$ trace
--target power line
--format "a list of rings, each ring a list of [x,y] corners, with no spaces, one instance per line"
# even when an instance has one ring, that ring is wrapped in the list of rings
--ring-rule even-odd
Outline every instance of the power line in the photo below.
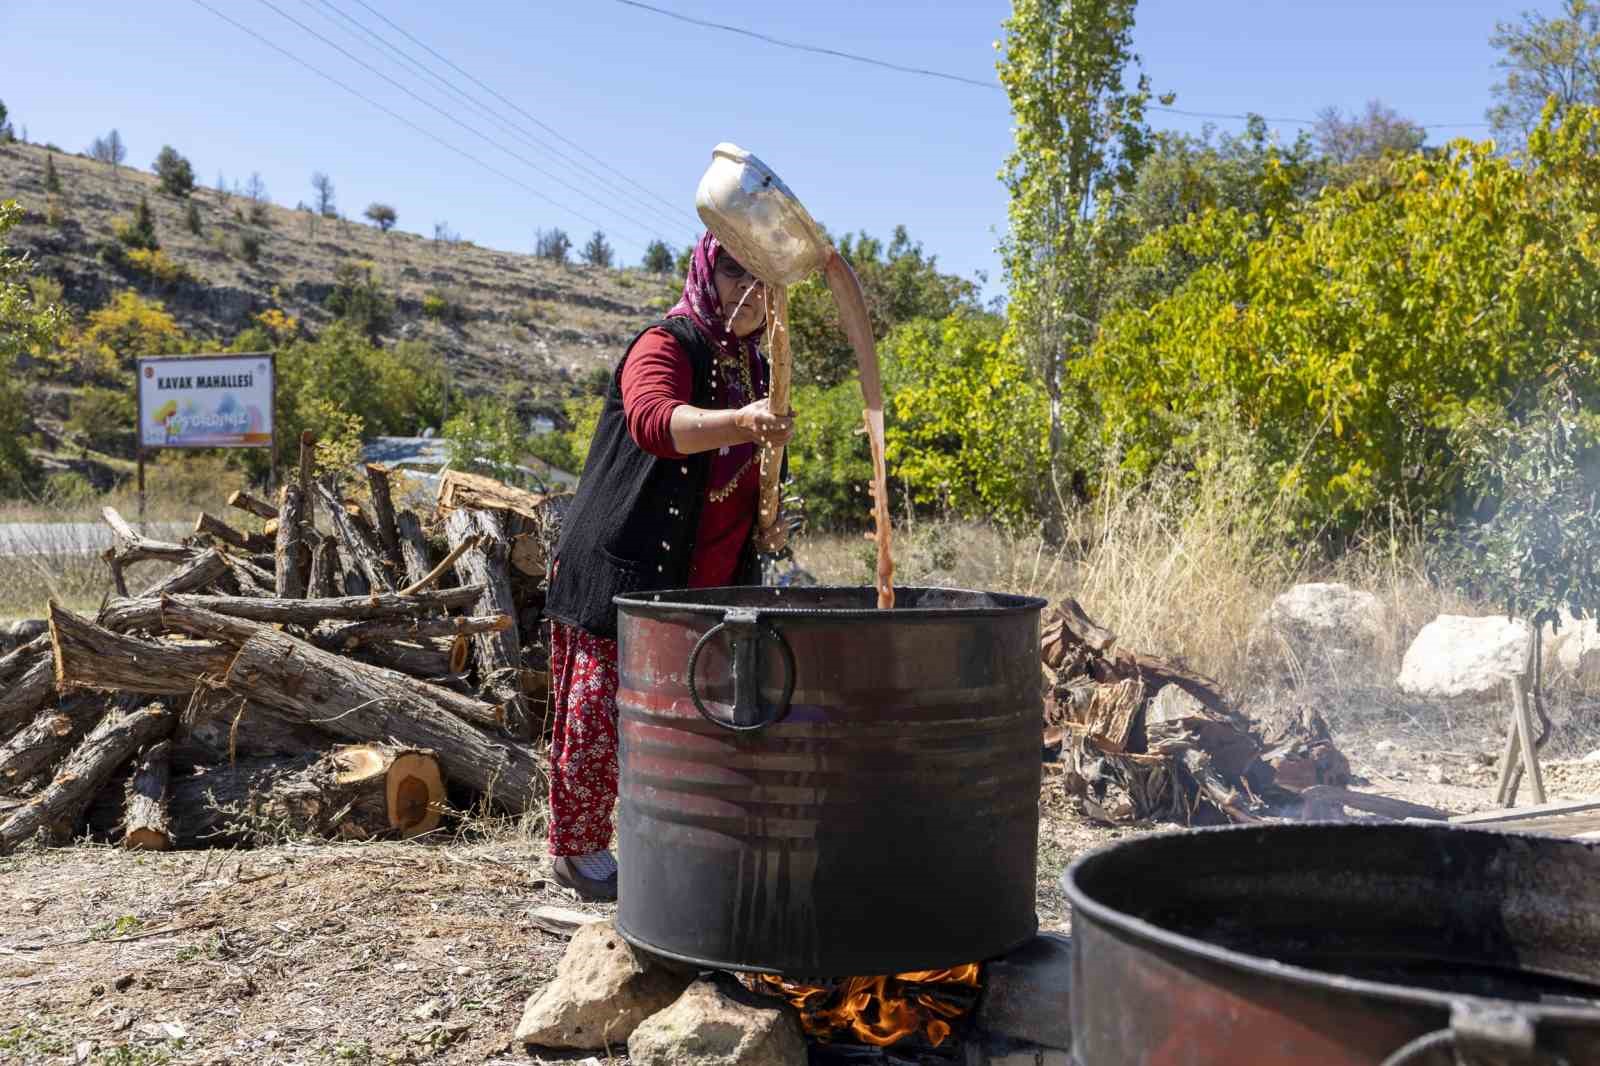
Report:
[[[636,0],[617,0],[620,4],[662,15],[682,22],[748,37],[788,49],[830,56],[894,71],[946,80],[995,91],[1004,91],[1004,87],[998,83],[930,69],[909,66],[858,54],[781,39],[753,30],[689,16]],[[1319,120],[1287,117],[1195,111],[1160,105],[1146,105],[1146,110],[1199,118],[1247,121],[1256,116],[1270,122],[1311,126],[1316,125]],[[1480,128],[1490,126],[1487,122],[1421,124],[1422,129],[1449,128]]]
[[[382,79],[420,103],[532,169],[548,177],[557,184],[606,207],[605,203],[580,187],[572,184],[530,159],[507,147],[424,98],[346,49],[324,36],[275,5],[270,0],[257,1],[305,32]],[[612,207],[616,215],[644,228],[646,232],[656,228]],[[574,213],[604,231],[605,224],[579,212]]]
[[[585,218],[583,214],[556,200],[530,184],[499,169],[451,143],[297,56],[202,0],[190,1],[297,64],[354,96],[418,133],[495,175],[520,187],[557,208]]]
[[[355,2],[413,43],[485,91],[561,141],[602,166],[608,166],[604,161],[501,94],[423,42],[419,40],[364,0],[355,0]],[[628,176],[618,173],[622,179],[666,206],[671,212],[683,211],[682,205],[667,200]],[[696,230],[700,228],[697,221]]]
[[[615,170],[602,164],[599,170],[532,134],[526,127],[508,119],[425,64],[412,56],[368,25],[341,9],[330,0],[301,0],[310,8],[319,4],[355,28],[340,26],[346,33],[359,38],[376,51],[380,51],[373,42],[379,43],[396,57],[406,65],[408,73],[413,71],[421,74],[495,123],[502,129],[534,148],[547,152],[609,186],[609,190],[647,212],[659,224],[664,223],[669,231],[676,231],[682,224],[675,211],[670,221],[665,212],[652,204],[639,200],[636,194],[623,188],[620,182],[608,180],[607,175],[618,176]]]

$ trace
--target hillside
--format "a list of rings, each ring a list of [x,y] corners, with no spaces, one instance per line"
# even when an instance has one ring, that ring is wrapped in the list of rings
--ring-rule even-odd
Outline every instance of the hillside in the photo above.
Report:
[[[318,218],[310,212],[265,203],[263,225],[247,225],[248,199],[198,187],[191,197],[200,215],[201,233],[192,235],[186,224],[187,202],[161,193],[154,175],[28,144],[0,145],[0,199],[17,198],[29,212],[12,243],[34,255],[40,274],[59,280],[66,301],[80,318],[126,288],[163,301],[188,335],[227,341],[262,311],[278,307],[315,331],[332,320],[324,306],[340,264],[369,260],[397,306],[392,339],[423,339],[447,362],[453,384],[470,392],[513,390],[524,411],[557,410],[563,399],[582,391],[584,376],[615,359],[621,346],[664,305],[671,279],[639,272],[562,264],[458,241],[441,241],[346,220]],[[148,198],[163,252],[193,277],[167,286],[102,261],[97,249],[113,237],[113,222],[131,215],[142,193]],[[45,186],[46,160],[51,154],[63,189],[52,213]],[[248,232],[261,238],[259,257],[251,264],[240,251],[240,238]],[[430,295],[451,307],[448,320],[423,314],[424,298]]]

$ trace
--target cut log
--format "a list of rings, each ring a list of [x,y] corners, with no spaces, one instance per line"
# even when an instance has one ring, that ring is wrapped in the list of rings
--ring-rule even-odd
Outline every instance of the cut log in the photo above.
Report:
[[[403,510],[396,515],[396,525],[399,539],[404,587],[411,587],[420,583],[431,568],[428,544],[423,534],[420,520],[416,514],[409,510]]]
[[[212,642],[151,640],[112,632],[51,603],[49,615],[54,671],[52,681],[63,686],[160,695],[187,695],[206,678],[219,677],[227,671],[234,649],[226,644]]]
[[[309,592],[312,597],[329,598],[338,596],[340,591],[337,577],[340,567],[340,563],[335,538],[325,536],[314,546]],[[311,507],[308,502],[308,522],[309,524]]]
[[[396,513],[394,509],[388,469],[378,464],[366,464],[365,469],[373,502],[374,522],[378,543],[392,575],[398,579],[405,574],[405,563],[402,555]]]
[[[315,635],[315,643],[329,651],[349,651],[360,645],[386,641],[482,634],[503,632],[512,628],[512,619],[507,615],[465,616],[419,619],[384,619],[355,623],[324,629]]]
[[[265,520],[273,520],[278,518],[280,511],[270,504],[255,497],[246,491],[241,490],[235,492],[230,495],[227,502],[229,506],[249,513]]]
[[[305,501],[297,485],[285,484],[279,492],[280,512],[283,517],[278,526],[275,541],[275,590],[278,597],[304,598],[307,593],[311,560],[310,550],[304,542]]]
[[[334,621],[400,620],[425,617],[433,609],[465,609],[478,599],[483,589],[475,586],[436,591],[426,591],[409,596],[391,593],[370,597],[342,597],[303,599],[262,598],[258,599],[204,595],[180,595],[165,597],[167,601],[193,608],[264,623],[295,625],[310,629],[322,623]],[[114,631],[158,628],[161,603],[142,599],[110,599],[102,609],[98,623]],[[48,635],[41,646],[49,646]]]
[[[314,489],[329,510],[333,526],[345,555],[374,590],[392,591],[396,588],[376,544],[356,522],[345,508],[344,503],[333,494],[326,485],[318,482]]]
[[[32,665],[39,652],[48,649],[50,645],[49,634],[45,632],[16,647],[12,651],[0,656],[0,687]]]
[[[322,750],[328,745],[327,735],[266,705],[225,691],[201,689],[196,692],[184,711],[174,735],[173,764],[178,767],[227,763],[246,758],[281,758]]]
[[[231,766],[213,767],[174,781],[171,805],[173,834],[179,846],[204,846],[222,843],[271,843],[288,836],[312,836],[336,839],[369,839],[383,837],[413,837],[437,827],[445,799],[438,761],[428,752],[366,743],[305,754],[289,760],[242,760]]]
[[[390,641],[361,646],[347,653],[358,660],[443,685],[453,691],[471,695],[471,689],[459,678],[453,679],[449,676],[459,672],[452,669],[450,645],[441,646],[432,642],[416,643],[401,641]]]
[[[115,550],[117,562],[124,566],[141,561],[158,560],[172,562],[185,562],[196,553],[196,549],[173,543],[152,540],[143,536],[133,529],[115,508],[108,506],[102,509],[103,520],[111,527],[116,539]]]
[[[406,675],[352,661],[261,624],[187,606],[173,599],[163,605],[163,622],[166,628],[224,644],[254,642],[274,649],[286,660],[274,668],[260,670],[260,649],[243,669],[237,661],[223,681],[230,690],[290,712],[310,724],[325,728],[324,720],[306,708],[338,707],[338,712],[355,714],[353,707],[364,699],[377,705],[353,721],[388,721],[411,706],[445,712],[484,728],[504,728],[504,713],[494,705],[437,688],[418,694],[416,682]],[[245,678],[252,673],[262,673],[266,685],[281,684],[285,691],[252,688]],[[353,736],[364,741],[390,736],[413,743],[401,733],[380,733]],[[321,671],[315,685],[307,680],[307,671]],[[414,743],[418,747],[444,751],[436,744]],[[452,780],[461,777],[451,769]]]
[[[298,472],[298,484],[302,495],[306,502],[306,525],[308,529],[315,528],[315,496],[313,490],[313,476],[315,463],[316,441],[315,434],[310,430],[302,430],[299,439]]]
[[[446,515],[459,509],[483,509],[508,511],[522,515],[536,522],[542,522],[542,509],[546,496],[511,487],[497,480],[456,470],[447,470],[442,476],[436,498],[439,515]]]
[[[477,539],[454,563],[461,586],[479,585],[485,589],[472,610],[479,616],[501,614],[514,617],[516,610],[509,575],[509,546],[502,517],[491,511],[473,510],[462,507],[450,512],[445,521],[446,534],[453,547]],[[520,647],[515,630],[478,633],[472,637],[474,656],[481,683],[487,684],[490,679],[512,677],[511,683],[497,688],[491,695],[496,701],[515,704],[507,710],[508,725],[514,730],[528,721],[527,707],[515,679],[521,666]]]
[[[140,593],[141,597],[153,598],[170,593],[183,593],[204,591],[229,573],[228,561],[225,556],[215,548],[208,548],[192,557],[169,574]]]
[[[0,688],[0,740],[8,740],[30,721],[56,690],[56,678],[51,651],[34,651],[25,667],[19,671],[14,679]]]
[[[71,750],[108,711],[112,701],[104,695],[92,693],[78,695],[63,701],[57,711],[40,713],[0,748],[0,793],[14,792],[51,768]]]
[[[538,532],[529,532],[518,535],[512,539],[510,557],[512,565],[519,573],[535,579],[545,577],[547,562],[543,535]]]
[[[137,761],[126,791],[122,846],[131,850],[167,851],[172,847],[168,815],[171,739],[163,739],[145,749]]]
[[[56,841],[69,839],[89,802],[120,765],[143,746],[166,735],[172,730],[175,718],[161,702],[152,702],[128,715],[106,716],[70,755],[49,785],[27,805],[13,810],[0,827],[0,854],[5,854],[43,830]]]

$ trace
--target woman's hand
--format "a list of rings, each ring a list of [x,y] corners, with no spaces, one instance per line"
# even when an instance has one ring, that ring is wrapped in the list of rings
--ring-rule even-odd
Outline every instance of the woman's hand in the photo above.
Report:
[[[768,398],[763,398],[734,412],[734,424],[743,433],[748,441],[761,445],[784,446],[791,440],[794,430],[794,414],[777,415],[772,412]]]

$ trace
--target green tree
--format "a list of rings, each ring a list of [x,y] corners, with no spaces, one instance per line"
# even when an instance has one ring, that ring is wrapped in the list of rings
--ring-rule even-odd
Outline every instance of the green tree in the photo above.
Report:
[[[498,397],[477,396],[460,403],[441,429],[441,436],[446,439],[450,464],[453,468],[485,474],[507,481],[518,481],[517,468],[526,449],[526,435],[513,405]]]
[[[18,494],[37,469],[27,449],[25,433],[29,423],[28,409],[17,367],[19,357],[52,349],[68,323],[65,311],[58,305],[39,303],[28,283],[31,266],[27,255],[10,253],[6,236],[20,221],[24,213],[17,200],[0,200],[0,494]]]
[[[334,288],[325,301],[325,307],[341,320],[356,329],[372,343],[376,343],[380,335],[389,331],[394,313],[394,300],[382,288],[373,263],[366,261],[341,263],[337,269]]]
[[[191,199],[187,205],[185,213],[185,226],[190,233],[197,236],[201,235],[203,231],[201,216],[197,204]]]
[[[62,190],[62,183],[53,161],[53,152],[47,156],[46,172],[44,182],[46,191],[53,195],[59,195]]]
[[[670,272],[674,264],[674,257],[672,252],[663,240],[657,239],[650,242],[646,249],[641,268],[651,273],[662,274]]]
[[[1010,193],[1009,231],[1000,249],[1008,283],[1010,324],[1020,351],[1043,383],[1050,407],[1049,447],[1053,474],[1066,446],[1065,387],[1067,368],[1087,352],[1101,315],[1110,266],[1121,259],[1122,249],[1108,243],[1100,220],[1115,214],[1115,203],[1130,192],[1152,140],[1143,115],[1151,94],[1147,77],[1140,75],[1130,90],[1124,75],[1139,62],[1131,47],[1136,0],[1014,0],[1000,45],[999,75],[1011,101],[1015,145],[1000,176]]]
[[[365,211],[364,216],[378,226],[382,232],[387,233],[397,223],[397,211],[392,205],[376,202],[372,202]]]
[[[0,143],[5,143],[11,139],[10,125],[7,120],[8,112],[3,102],[4,101],[0,101]]]
[[[581,254],[584,262],[592,266],[608,268],[612,266],[614,255],[612,247],[607,241],[603,232],[596,230],[584,247]]]
[[[536,235],[535,253],[538,257],[562,264],[568,261],[572,246],[570,239],[563,229],[558,228],[548,231],[540,230]]]
[[[938,271],[936,257],[924,253],[922,245],[911,240],[904,226],[897,226],[887,246],[866,234],[846,235],[835,243],[842,257],[851,264],[861,283],[875,339],[882,340],[898,325],[918,319],[941,319],[958,312],[978,309],[978,289],[971,281]],[[812,276],[790,288],[789,322],[796,367],[801,378],[829,387],[846,379],[855,368],[855,356],[844,333],[836,304],[822,277]]]
[[[196,183],[193,169],[189,161],[170,146],[163,146],[153,164],[152,169],[158,177],[160,190],[169,195],[180,198],[187,198],[193,192]]]
[[[141,194],[132,218],[119,220],[114,225],[114,231],[119,241],[128,248],[150,251],[157,250],[160,246],[156,232],[152,213],[146,197]]]
[[[1492,89],[1497,101],[1486,114],[1497,137],[1508,140],[1525,138],[1539,121],[1548,99],[1555,98],[1558,119],[1569,108],[1577,104],[1600,105],[1600,5],[1591,0],[1563,0],[1561,17],[1550,18],[1533,11],[1525,11],[1518,22],[1498,22],[1489,43],[1503,54],[1497,64],[1506,74]]]

